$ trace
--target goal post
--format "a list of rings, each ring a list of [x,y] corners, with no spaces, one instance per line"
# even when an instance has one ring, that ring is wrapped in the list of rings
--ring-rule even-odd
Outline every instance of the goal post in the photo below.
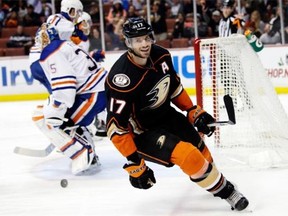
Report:
[[[223,166],[232,166],[264,168],[286,166],[288,165],[288,117],[262,64],[257,54],[252,48],[243,35],[236,34],[229,37],[221,38],[201,39],[197,39],[194,46],[195,56],[196,86],[196,96],[198,105],[202,106],[205,110],[213,115],[216,121],[228,119],[227,114],[223,100],[224,95],[229,94],[232,98],[234,106],[236,119],[236,124],[221,127],[217,127],[213,137],[204,140],[223,161]]]

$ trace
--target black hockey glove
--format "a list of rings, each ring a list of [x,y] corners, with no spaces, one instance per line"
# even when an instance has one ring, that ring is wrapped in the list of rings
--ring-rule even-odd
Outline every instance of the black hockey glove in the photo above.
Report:
[[[209,127],[208,124],[211,123],[215,122],[215,119],[209,114],[200,107],[201,106],[196,105],[187,111],[187,116],[189,120],[198,130],[198,132],[201,132],[207,135],[207,136],[211,136],[215,130],[215,126]]]
[[[138,163],[136,163],[129,161],[130,162],[126,164],[122,167],[130,174],[129,178],[131,185],[136,188],[143,189],[148,189],[152,187],[156,182],[153,171],[147,166],[146,165],[144,159],[140,159],[142,160]]]

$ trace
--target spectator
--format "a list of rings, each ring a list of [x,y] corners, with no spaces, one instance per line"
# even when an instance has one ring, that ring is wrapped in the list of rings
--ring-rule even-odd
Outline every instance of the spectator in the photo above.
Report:
[[[197,22],[198,36],[201,38],[205,38],[211,35],[209,35],[209,30],[208,25],[205,21],[201,19],[201,15],[197,14]],[[192,36],[194,39],[195,35],[195,31],[193,27],[192,29]]]
[[[134,6],[136,11],[139,12],[143,11],[144,10],[144,6],[146,6],[146,0],[131,0],[131,4]]]
[[[47,2],[43,1],[42,6],[42,10],[40,14],[41,20],[42,23],[46,21],[49,16],[52,15],[52,4]]]
[[[123,43],[120,38],[121,38],[122,34],[122,26],[127,16],[127,12],[123,7],[122,1],[120,0],[114,0],[112,5],[106,18],[107,23],[106,28],[105,40],[107,45],[107,50],[117,50],[122,49],[123,45],[122,46]]]
[[[116,35],[120,36],[118,35],[122,34],[122,26],[125,21],[127,16],[127,12],[123,7],[122,1],[120,0],[114,0],[113,3],[112,7],[109,12],[107,18],[106,16],[107,22],[107,32],[112,33],[113,31]]]
[[[129,7],[131,3],[130,4],[130,0],[121,0],[123,8],[125,11],[128,11]]]
[[[288,42],[288,24],[284,29],[284,35],[285,39],[284,37],[284,43],[287,44]]]
[[[19,20],[17,12],[14,10],[12,10],[7,16],[5,21],[4,22],[4,26],[7,27],[17,27],[19,23]]]
[[[191,0],[183,0],[183,12],[185,17],[187,18],[188,16],[192,16],[193,14],[193,1]]]
[[[151,18],[151,23],[152,27],[154,30],[154,35],[157,42],[158,39],[158,41],[167,39],[168,35],[167,31],[166,16],[166,11],[165,0],[162,0],[160,1],[157,0],[153,2],[150,18]]]
[[[137,11],[136,10],[134,5],[130,5],[128,9],[127,16],[127,18],[138,17],[139,15]]]
[[[283,5],[283,14],[286,14],[287,17],[288,13],[288,0],[284,0]],[[285,39],[284,43],[285,42],[286,45],[288,42],[288,22],[287,22],[284,28]]]
[[[186,16],[186,20],[184,24],[184,30],[183,37],[190,39],[195,37],[195,34],[194,21],[192,17],[188,20]],[[204,21],[201,20],[201,15],[199,14],[197,14],[197,21],[198,37],[204,38],[202,37],[208,37],[209,35],[208,24]]]
[[[199,0],[199,3],[197,5],[197,12],[200,16],[200,21],[207,23],[209,23],[211,19],[211,15],[212,16],[208,6],[206,2],[206,0]]]
[[[32,5],[33,7],[33,12],[34,12],[39,15],[40,15],[40,14],[42,11],[42,0],[27,0],[27,5]]]
[[[42,23],[40,19],[40,15],[34,12],[34,7],[33,5],[29,5],[27,9],[27,13],[23,18],[23,25],[26,26],[41,26]]]
[[[236,3],[236,9],[235,7],[236,13],[237,14],[241,15],[243,20],[246,22],[249,18],[249,14],[247,10],[250,10],[247,8],[248,6],[247,0],[240,0],[240,8],[238,5],[238,1],[236,1],[237,5]]]
[[[94,2],[91,2],[89,11],[88,13],[90,14],[92,21],[92,23],[100,23],[100,16],[99,5]]]
[[[278,1],[274,0],[261,0],[263,1],[259,1],[258,7],[257,7],[261,15],[261,19],[266,23],[270,22],[271,16],[274,12],[273,13],[273,8],[277,7],[278,3]]]
[[[5,21],[8,13],[9,11],[9,6],[6,4],[2,4],[0,0],[0,28],[3,27]]]
[[[139,17],[143,18],[143,19],[147,20],[147,5],[144,5],[142,10],[138,11]]]
[[[217,10],[221,11],[222,5],[222,1],[224,0],[214,0],[216,1],[215,4],[215,9],[213,10]]]
[[[16,33],[10,37],[9,41],[7,43],[7,47],[11,48],[12,46],[13,48],[24,47],[25,49],[25,54],[28,55],[29,53],[29,49],[32,47],[33,43],[33,39],[32,37],[28,35],[23,32],[23,26],[18,24]]]
[[[260,40],[263,44],[276,44],[281,42],[280,30],[281,26],[280,21],[280,16],[281,8],[277,7],[278,8],[274,8],[272,13],[273,15],[268,24],[266,24],[264,31],[265,32],[261,35]]]
[[[218,37],[219,35],[219,25],[221,18],[221,14],[219,10],[216,10],[212,12],[212,16],[210,22],[208,23],[209,29],[209,36],[212,37]]]
[[[192,37],[194,33],[192,32],[194,32],[193,27],[194,29],[194,19],[193,14],[190,15],[189,13],[188,16],[185,16],[184,26],[183,33],[183,37],[186,38],[190,38]]]
[[[90,51],[97,49],[102,49],[101,38],[100,32],[98,28],[97,27],[93,27],[91,32],[89,36],[90,44],[89,52]]]
[[[182,13],[183,11],[183,5],[181,0],[172,0],[172,2],[170,12],[169,18],[177,18],[179,13]]]
[[[286,14],[287,16],[288,12],[288,0],[284,0],[283,2],[283,6],[284,14]]]
[[[261,19],[260,14],[260,12],[256,10],[254,10],[251,14],[249,19],[247,21],[245,25],[245,30],[248,29],[259,38],[262,34],[264,32],[265,24]]]
[[[18,14],[19,21],[21,22],[23,21],[23,17],[27,14],[27,6],[26,1],[19,1]]]
[[[179,13],[177,19],[176,19],[172,35],[173,35],[173,38],[180,38],[184,36],[184,28],[185,18],[183,13]]]
[[[3,26],[3,22],[5,19],[6,14],[4,12],[1,8],[0,10],[0,28]]]

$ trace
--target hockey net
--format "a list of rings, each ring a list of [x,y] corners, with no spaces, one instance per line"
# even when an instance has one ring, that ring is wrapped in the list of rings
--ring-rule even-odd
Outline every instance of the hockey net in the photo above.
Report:
[[[215,155],[217,162],[220,166],[231,167],[240,167],[263,168],[288,166],[288,118],[257,54],[251,47],[243,35],[232,35],[231,37],[225,38],[218,38],[198,40],[195,43],[196,92],[197,96],[197,103],[214,116],[218,120],[228,120],[227,114],[223,100],[223,96],[228,94],[232,97],[235,110],[236,124],[232,125],[217,127],[215,132],[212,138],[206,138],[205,141]]]

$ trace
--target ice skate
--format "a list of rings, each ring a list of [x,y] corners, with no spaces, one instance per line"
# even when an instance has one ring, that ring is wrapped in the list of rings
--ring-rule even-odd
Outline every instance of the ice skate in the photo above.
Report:
[[[107,135],[106,124],[104,118],[105,120],[107,113],[106,115],[106,111],[104,111],[100,113],[96,116],[94,124],[95,124],[96,130],[95,136],[102,137],[106,137]]]
[[[96,131],[95,136],[102,137],[106,137],[107,135],[106,126],[105,122],[96,118],[96,124],[95,122],[96,127]]]
[[[232,210],[237,209],[235,210],[241,211],[243,210],[248,206],[249,202],[246,197],[243,196],[240,192],[235,189],[234,190],[231,194],[226,200],[231,206],[231,207]]]

